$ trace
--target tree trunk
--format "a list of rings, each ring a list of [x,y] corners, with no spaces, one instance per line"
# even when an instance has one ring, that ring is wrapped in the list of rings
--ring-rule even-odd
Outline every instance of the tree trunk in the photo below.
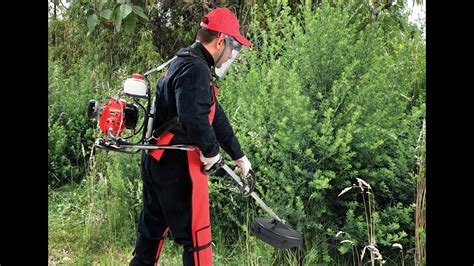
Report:
[[[57,17],[57,0],[53,0],[53,21],[56,21]],[[56,31],[54,27],[53,26],[52,39],[52,45],[55,46],[56,46]]]

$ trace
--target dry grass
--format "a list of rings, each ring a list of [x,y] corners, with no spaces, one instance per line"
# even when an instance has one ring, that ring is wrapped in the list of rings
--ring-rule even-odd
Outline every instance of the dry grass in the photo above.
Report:
[[[371,187],[369,183],[364,180],[360,178],[356,178],[357,184],[358,185],[354,184],[350,187],[346,187],[340,192],[338,196],[340,196],[349,191],[355,187],[359,187],[361,191],[363,201],[365,218],[367,229],[367,236],[368,244],[363,249],[360,257],[357,255],[357,265],[362,265],[362,264],[366,249],[368,249],[370,254],[371,264],[375,266],[375,260],[379,260],[380,263],[383,264],[383,258],[376,246],[375,223],[373,216],[375,209],[375,201],[373,192]],[[358,254],[357,250],[355,246],[351,240],[344,240],[340,242],[343,244],[347,243],[351,244],[353,248],[353,258],[354,256],[354,247],[356,252]],[[344,232],[340,231],[336,235],[336,237]],[[356,265],[356,262],[354,258],[354,265]]]
[[[416,243],[415,246],[415,265],[423,265],[426,255],[426,249],[424,235],[426,227],[426,188],[425,167],[424,163],[425,157],[425,152],[426,124],[424,119],[423,124],[418,141],[418,144],[415,150],[415,156],[417,160],[417,174],[416,197],[415,222],[415,229],[416,227],[415,236]]]

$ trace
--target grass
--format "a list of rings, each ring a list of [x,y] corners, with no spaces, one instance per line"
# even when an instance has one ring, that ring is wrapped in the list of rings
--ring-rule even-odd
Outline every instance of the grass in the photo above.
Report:
[[[128,184],[123,177],[108,176],[92,171],[88,177],[80,184],[68,185],[58,189],[49,191],[48,220],[48,265],[127,265],[131,259],[135,241],[136,223],[136,216],[133,212],[131,203],[137,201],[137,189],[127,189]],[[296,251],[286,251],[276,250],[268,245],[252,236],[249,231],[249,225],[253,217],[247,214],[237,236],[235,243],[228,243],[229,236],[219,227],[218,221],[213,220],[213,238],[216,244],[213,248],[213,265],[319,265],[320,255],[306,252],[302,249]],[[168,237],[165,242],[160,259],[160,265],[182,265],[181,253],[183,248],[177,245]],[[331,264],[342,265],[361,265],[361,251],[352,246],[352,252],[345,255],[331,254]],[[369,233],[367,241],[375,241],[375,225],[371,220],[374,210],[374,204],[369,205],[366,200],[367,207],[363,210],[367,212],[366,228]],[[363,194],[370,186],[360,182],[352,188],[360,189]],[[394,261],[387,258],[387,264],[393,263],[397,264],[409,258],[401,256]],[[367,249],[368,257],[375,257],[375,251]],[[348,238],[341,232],[337,234],[340,240]],[[371,195],[369,201],[374,201]]]
[[[48,197],[48,264],[81,265],[127,265],[132,258],[136,233],[136,222],[141,200],[141,185],[140,180],[130,180],[119,171],[103,166],[104,172],[99,171],[94,158],[90,163],[90,170],[88,176],[79,184],[73,184],[64,186],[59,189],[50,189]],[[228,237],[219,227],[218,221],[213,221],[213,239],[217,245],[213,247],[213,261],[215,265],[293,265],[297,264],[298,259],[293,252],[283,251],[278,251],[250,235],[249,228],[252,217],[248,214],[235,243],[228,244]],[[182,247],[176,244],[168,237],[165,242],[160,259],[160,265],[182,265]]]
[[[93,165],[89,174],[80,184],[68,185],[58,189],[49,191],[48,219],[49,223],[48,232],[48,265],[60,264],[69,265],[127,265],[131,259],[135,241],[136,223],[136,208],[139,204],[140,184],[129,180],[125,176],[106,170],[103,174]],[[252,236],[249,231],[249,225],[252,220],[251,214],[247,213],[234,243],[228,243],[229,237],[220,227],[217,220],[212,221],[213,233],[213,239],[217,245],[213,247],[213,264],[218,265],[317,265],[321,254],[309,252],[302,250],[284,251],[276,250],[268,245]],[[339,196],[355,188],[368,197],[364,204],[366,214],[367,238],[368,243],[375,243],[375,224],[372,218],[374,210],[374,199],[369,185],[362,180],[357,180],[358,184],[341,192]],[[183,248],[177,245],[168,237],[165,242],[160,259],[160,265],[182,265],[181,253]],[[352,252],[343,256],[336,254],[331,254],[332,260],[331,264],[342,265],[361,265],[361,251],[352,246]],[[374,250],[367,249],[368,256],[375,258]],[[387,265],[392,261],[387,260]]]
[[[115,237],[112,232],[108,231],[107,226],[99,226],[85,223],[82,214],[78,212],[74,213],[70,212],[76,198],[73,191],[50,191],[48,241],[48,265],[62,264],[67,265],[127,265],[131,259],[134,246],[133,234],[124,243]],[[253,238],[250,240],[243,237],[234,245],[219,244],[225,241],[220,241],[225,235],[217,231],[213,233],[216,240],[217,246],[213,247],[214,265],[271,265],[273,249],[265,244],[257,241]],[[160,265],[182,265],[181,256],[182,248],[174,243],[171,239],[167,237],[160,259]],[[66,201],[65,205],[59,201]]]
[[[48,219],[48,265],[127,265],[131,259],[135,240],[135,226],[136,215],[131,214],[131,198],[136,197],[137,190],[126,190],[127,183],[122,180],[114,180],[121,177],[108,177],[92,172],[81,184],[69,185],[49,192]],[[216,244],[213,248],[213,265],[326,265],[318,263],[319,255],[306,252],[302,249],[296,251],[284,251],[276,250],[268,245],[252,236],[249,231],[249,224],[253,217],[248,214],[234,243],[229,244],[227,234],[221,230],[217,220],[212,221],[213,237]],[[160,265],[182,265],[181,255],[182,247],[177,245],[168,237],[165,242],[160,260]],[[331,254],[331,265],[361,265],[361,251],[352,246],[352,252],[345,255]],[[392,259],[387,258],[386,265],[404,265],[410,265],[410,258],[401,252],[400,257]],[[370,218],[365,221],[369,233],[367,241],[375,241],[373,234],[375,227]],[[369,186],[361,183],[353,187],[364,193]],[[369,217],[373,215],[373,204],[365,208]],[[366,249],[366,263],[367,255],[375,257],[375,251]],[[341,231],[338,235],[340,242],[347,237]],[[349,245],[349,242],[340,245]]]
[[[416,245],[416,250],[415,254],[417,264],[425,264],[426,250],[426,236],[425,232],[426,226],[426,181],[424,159],[425,161],[425,154],[422,152],[425,151],[426,137],[426,124],[424,119],[422,129],[418,140],[418,144],[415,150],[416,152],[415,156],[417,160],[417,167],[418,169],[416,187],[416,202],[415,221],[416,231],[415,229]]]
[[[127,265],[131,259],[135,238],[135,225],[134,216],[127,216],[123,210],[127,208],[121,198],[110,191],[112,180],[90,176],[87,180],[80,184],[66,186],[58,190],[49,190],[48,219],[48,265]],[[217,244],[213,249],[213,261],[215,265],[273,265],[277,257],[282,256],[287,265],[295,265],[297,259],[291,257],[291,252],[277,251],[250,235],[249,231],[244,229],[237,242],[231,245],[225,243],[225,234],[219,230],[218,225],[213,225],[213,238]],[[181,255],[182,247],[177,245],[168,237],[165,242],[160,259],[160,265],[182,265]]]

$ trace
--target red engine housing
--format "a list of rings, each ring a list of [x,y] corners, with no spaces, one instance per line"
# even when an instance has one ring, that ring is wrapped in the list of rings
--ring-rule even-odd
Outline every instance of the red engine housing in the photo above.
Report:
[[[109,129],[115,137],[119,137],[125,128],[125,121],[124,112],[126,104],[125,100],[121,99],[117,100],[116,98],[110,98],[109,103],[105,105],[103,110],[100,115],[99,126],[104,136],[108,136]]]

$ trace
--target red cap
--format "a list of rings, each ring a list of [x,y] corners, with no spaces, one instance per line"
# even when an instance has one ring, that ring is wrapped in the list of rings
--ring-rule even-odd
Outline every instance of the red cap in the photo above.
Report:
[[[221,32],[227,35],[231,36],[240,43],[245,46],[250,46],[253,44],[245,38],[239,31],[239,22],[236,16],[233,12],[226,8],[218,8],[209,12],[209,13],[202,17],[201,22],[201,26],[214,31]]]
[[[132,78],[138,79],[142,79],[142,75],[138,74],[134,74],[133,73]]]

